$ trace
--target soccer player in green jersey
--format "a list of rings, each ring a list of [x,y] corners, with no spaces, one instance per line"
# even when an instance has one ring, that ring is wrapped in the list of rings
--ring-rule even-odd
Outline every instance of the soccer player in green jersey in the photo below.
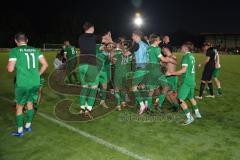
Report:
[[[120,112],[124,107],[126,107],[126,101],[127,79],[127,74],[130,70],[130,65],[131,57],[129,51],[125,50],[125,48],[121,43],[117,43],[115,51],[112,60],[113,65],[114,63],[114,76],[113,81],[114,89],[115,93],[114,93],[116,101],[117,101],[117,108]]]
[[[174,75],[178,76],[182,75],[182,80],[181,84],[179,88],[178,95],[179,103],[183,110],[186,115],[187,119],[184,124],[185,125],[187,125],[193,122],[195,120],[194,119],[191,114],[185,101],[187,99],[190,101],[193,106],[193,109],[197,118],[201,118],[201,115],[198,108],[196,100],[194,99],[195,85],[196,85],[195,80],[195,59],[191,52],[193,49],[193,45],[191,42],[187,42],[182,45],[181,49],[184,54],[184,55],[181,62],[181,66],[182,66],[181,70],[174,72],[168,72],[166,73],[170,76]]]
[[[70,84],[74,83],[73,82],[72,79],[72,75],[74,77],[75,81],[75,83],[78,82],[78,79],[76,74],[74,70],[76,69],[77,63],[77,52],[75,47],[71,45],[69,41],[65,41],[64,44],[64,57],[67,61],[67,65],[65,66],[67,66],[66,70],[67,68],[68,79]]]
[[[154,34],[153,34],[151,35],[150,36],[150,41],[151,47],[150,45],[147,52],[148,58],[148,69],[149,73],[148,80],[150,90],[148,100],[148,107],[151,111],[152,109],[152,97],[154,93],[154,91],[158,86],[162,86],[163,87],[163,91],[162,92],[158,98],[160,103],[159,104],[159,108],[161,108],[162,104],[163,103],[166,96],[167,92],[169,89],[167,79],[165,75],[161,72],[160,67],[160,62],[171,63],[177,64],[176,63],[176,61],[168,57],[164,57],[161,53],[161,49],[160,49],[159,45],[161,41],[159,36]]]
[[[101,87],[100,91],[101,95],[100,105],[104,107],[104,108],[108,108],[108,107],[105,102],[107,94],[107,89],[108,85],[107,85],[110,79],[111,73],[111,68],[110,64],[109,53],[104,50],[105,46],[105,44],[97,44],[96,49],[96,55],[97,59],[98,59],[102,62],[103,66],[101,72],[100,70],[99,80]]]
[[[17,131],[11,134],[14,136],[18,136],[19,137],[23,136],[23,129],[29,132],[33,129],[31,126],[34,114],[33,104],[37,99],[38,92],[40,84],[40,77],[46,70],[48,66],[47,62],[41,52],[41,51],[33,47],[27,45],[28,41],[26,35],[22,33],[15,34],[15,42],[17,45],[17,47],[11,50],[9,54],[9,59],[7,68],[8,72],[16,71],[16,85],[15,89],[16,105],[16,111]],[[24,128],[23,125],[24,125],[23,108],[27,104],[26,119],[25,117],[26,122]],[[40,66],[39,63],[42,65],[39,71]]]

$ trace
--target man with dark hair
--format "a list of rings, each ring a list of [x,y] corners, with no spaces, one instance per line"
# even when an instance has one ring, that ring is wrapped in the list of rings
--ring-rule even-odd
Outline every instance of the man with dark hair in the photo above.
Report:
[[[82,34],[79,38],[80,55],[90,55],[86,58],[84,58],[80,60],[79,76],[82,87],[82,89],[80,95],[80,113],[85,113],[88,117],[92,118],[91,114],[90,114],[92,110],[94,105],[99,83],[102,79],[102,72],[103,64],[106,62],[96,57],[96,52],[100,51],[99,50],[99,46],[97,47],[98,42],[102,43],[104,40],[108,41],[112,38],[110,38],[110,33],[107,34],[102,37],[99,37],[95,35],[94,34],[95,29],[93,24],[86,22],[83,26],[84,34]],[[105,101],[104,102],[103,100],[101,104],[105,106]],[[104,86],[104,92],[107,88],[107,86]],[[104,83],[108,80],[104,79]],[[106,97],[105,93],[104,98]]]
[[[179,103],[183,110],[187,118],[187,119],[184,124],[185,125],[187,125],[193,122],[194,120],[188,108],[188,106],[185,101],[185,99],[188,99],[191,103],[193,107],[193,109],[197,118],[201,118],[201,114],[200,114],[196,100],[194,99],[195,85],[196,85],[195,78],[195,59],[191,52],[192,52],[193,48],[193,44],[190,42],[185,42],[182,46],[182,48],[181,49],[184,54],[181,63],[182,68],[178,71],[172,72],[167,72],[167,75],[170,76],[178,76],[182,75],[182,81],[180,87],[179,86],[178,99]]]
[[[211,98],[215,98],[213,91],[212,77],[215,69],[216,63],[216,58],[217,54],[215,49],[211,46],[213,45],[209,43],[204,43],[204,44],[203,48],[206,53],[206,59],[204,63],[205,63],[204,70],[202,75],[200,89],[199,96],[196,96],[197,99],[203,99],[203,93],[205,89],[205,85],[208,84],[210,95],[206,96],[207,97]],[[199,67],[201,67],[201,64],[199,64]]]
[[[32,121],[34,116],[33,103],[37,101],[39,88],[40,84],[40,77],[46,70],[48,66],[47,62],[41,52],[41,51],[33,47],[27,45],[28,41],[27,36],[23,33],[18,33],[15,37],[15,42],[17,45],[17,47],[11,50],[9,54],[8,66],[7,67],[8,72],[12,73],[16,69],[16,84],[15,88],[16,106],[16,111],[17,131],[11,134],[14,136],[23,137],[23,127],[26,132],[31,132],[32,128]],[[24,128],[23,126],[24,122],[23,109],[25,105],[27,105],[26,118],[26,122]],[[41,63],[41,67],[39,71],[39,69]]]
[[[158,107],[160,111],[161,110],[163,110],[161,108],[165,98],[168,90],[169,90],[169,87],[166,76],[164,75],[160,69],[160,60],[161,62],[170,63],[176,63],[175,61],[170,59],[170,58],[162,56],[160,47],[159,46],[159,45],[161,41],[159,36],[154,34],[151,34],[149,39],[150,45],[148,48],[147,52],[148,58],[148,65],[147,69],[148,73],[148,77],[147,84],[149,89],[148,100],[148,107],[151,111],[155,111],[154,110],[152,107],[152,97],[156,88],[160,86],[164,88],[158,98],[160,102]]]
[[[163,40],[161,44],[160,43],[161,50],[164,46],[168,46],[168,48],[170,48],[172,52],[172,48],[170,38],[168,35],[165,35],[163,38]]]
[[[80,53],[83,54],[89,54],[96,55],[96,50],[97,36],[95,35],[94,34],[95,29],[93,24],[89,23],[90,22],[85,22],[83,26],[83,28],[84,34],[83,34],[79,37],[79,41]]]

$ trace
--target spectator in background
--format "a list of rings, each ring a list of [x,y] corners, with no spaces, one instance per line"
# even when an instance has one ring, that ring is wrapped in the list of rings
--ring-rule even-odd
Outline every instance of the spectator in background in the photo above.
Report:
[[[150,45],[149,40],[149,38],[146,34],[144,37],[144,41],[149,45]]]
[[[62,56],[62,62],[65,63],[66,63],[67,60],[64,58],[64,51],[65,53],[64,49],[65,51],[65,45],[63,45],[59,53],[58,52],[59,56]]]
[[[167,35],[166,34],[163,38],[163,44],[170,44],[170,37]]]
[[[62,79],[60,78],[64,76],[61,76],[64,70],[65,63],[64,65],[63,60],[64,57],[59,53],[58,53],[55,59],[53,65],[54,63],[54,68],[56,71],[56,83],[58,83],[59,84],[61,80]]]
[[[170,39],[171,38],[167,35],[166,34],[163,38],[163,40],[161,44],[160,43],[160,47],[162,50],[164,46],[168,48],[172,51],[173,50],[172,47]],[[165,56],[163,52],[161,53]]]

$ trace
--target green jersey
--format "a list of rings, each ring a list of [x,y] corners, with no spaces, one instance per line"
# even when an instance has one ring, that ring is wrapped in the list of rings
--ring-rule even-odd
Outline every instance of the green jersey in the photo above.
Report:
[[[126,72],[130,71],[131,65],[132,58],[131,54],[130,56],[124,56],[121,50],[116,50],[115,53],[114,58],[116,62],[115,63],[115,70],[121,70],[125,73],[128,73]]]
[[[9,54],[9,61],[16,61],[15,70],[16,68],[16,87],[33,88],[31,87],[39,86],[40,84],[39,65],[39,58],[43,57],[43,56],[40,50],[36,49],[36,48],[25,45],[22,45],[11,50]]]
[[[193,54],[189,52],[185,54],[182,59],[181,64],[184,68],[184,66],[187,67],[187,71],[182,75],[182,84],[185,84],[189,86],[195,86],[195,59],[193,55],[191,55]]]
[[[126,67],[131,61],[131,56],[124,56],[121,50],[116,50],[115,53],[114,57],[116,61],[115,64],[115,68],[118,69],[124,70],[123,69],[124,66],[124,69],[128,67]]]
[[[68,46],[64,49],[64,53],[66,54],[68,60],[72,59],[76,59],[77,55],[77,52],[75,47],[73,46]]]
[[[159,63],[159,59],[161,55],[161,49],[158,47],[153,46],[149,46],[148,51],[147,49],[148,61],[150,63]]]
[[[105,52],[101,50],[101,45],[97,45],[96,54],[96,56],[98,60],[100,63],[97,65],[101,65],[102,69],[103,72],[107,72],[108,71],[110,66],[110,62],[109,58],[108,53]]]

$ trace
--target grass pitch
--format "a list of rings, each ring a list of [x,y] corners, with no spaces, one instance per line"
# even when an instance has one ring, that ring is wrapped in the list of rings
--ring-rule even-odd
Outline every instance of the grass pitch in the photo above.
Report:
[[[7,57],[7,53],[0,53],[0,83],[0,110],[0,160],[62,160],[105,160],[146,159],[160,160],[163,159],[194,160],[199,159],[204,160],[217,159],[219,160],[240,159],[240,154],[239,150],[240,146],[240,116],[240,85],[237,83],[240,78],[240,73],[239,66],[240,56],[230,56],[222,55],[221,58],[222,69],[220,78],[225,96],[214,99],[205,99],[199,102],[200,110],[203,116],[203,119],[195,121],[192,125],[186,126],[179,125],[174,117],[179,117],[180,113],[168,114],[165,116],[154,118],[147,116],[140,118],[135,114],[136,109],[128,109],[121,112],[114,111],[98,119],[88,122],[63,122],[58,119],[58,122],[65,124],[65,126],[57,124],[39,115],[36,115],[33,124],[33,132],[30,134],[25,134],[23,138],[10,137],[10,133],[15,129],[15,114],[13,105],[10,101],[14,99],[14,91],[13,80],[14,74],[10,74],[6,72]],[[44,90],[43,98],[40,111],[49,117],[55,119],[54,112],[54,106],[60,100],[69,96],[63,95],[59,95],[46,86]],[[47,75],[53,70],[52,63],[56,53],[47,52],[46,55],[50,67],[48,70]],[[78,131],[81,131],[95,137],[95,138],[88,137],[81,134],[66,127],[66,125],[71,127]],[[204,56],[200,54],[195,54],[198,64],[204,60]],[[202,70],[197,71],[198,88]],[[115,146],[116,148],[109,146],[105,142]],[[104,143],[100,143],[99,139],[104,140]],[[178,54],[178,58],[181,59],[181,54]]]

